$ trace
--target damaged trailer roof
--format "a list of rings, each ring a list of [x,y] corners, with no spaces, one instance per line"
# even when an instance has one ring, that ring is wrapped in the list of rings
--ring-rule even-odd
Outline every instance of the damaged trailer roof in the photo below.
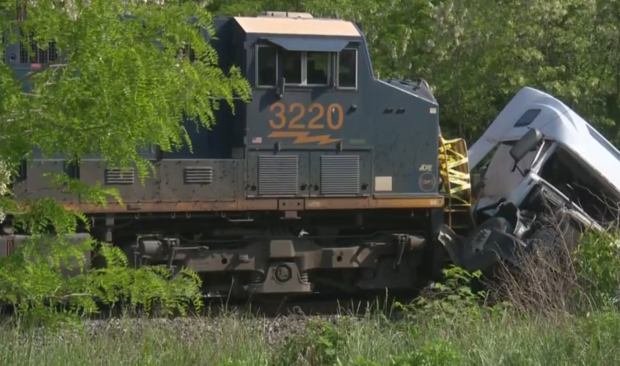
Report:
[[[616,191],[620,193],[620,152],[606,139],[579,115],[559,100],[548,94],[530,87],[525,87],[514,97],[496,118],[481,137],[474,143],[468,151],[470,169],[475,168],[490,151],[501,142],[513,141],[517,140],[525,134],[529,128],[536,128],[544,135],[544,139],[557,142],[580,157],[587,164],[605,178]]]

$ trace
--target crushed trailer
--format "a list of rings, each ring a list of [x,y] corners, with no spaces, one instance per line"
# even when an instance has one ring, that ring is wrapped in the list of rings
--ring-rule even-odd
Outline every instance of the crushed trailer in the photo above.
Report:
[[[562,102],[549,94],[526,86],[516,94],[478,140],[467,150],[466,161],[459,164],[467,169],[472,178],[471,190],[445,186],[453,190],[450,194],[470,206],[471,229],[457,233],[457,228],[448,222],[439,228],[438,240],[445,248],[452,262],[469,271],[489,272],[501,263],[519,268],[518,254],[519,250],[532,251],[538,242],[547,245],[560,242],[570,249],[575,247],[582,233],[588,230],[603,231],[616,220],[618,203],[620,199],[620,152],[587,122]],[[459,178],[454,171],[448,179]]]

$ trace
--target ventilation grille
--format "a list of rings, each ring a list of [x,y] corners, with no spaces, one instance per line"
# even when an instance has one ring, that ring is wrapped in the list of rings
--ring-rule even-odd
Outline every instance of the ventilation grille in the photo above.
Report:
[[[355,155],[323,155],[321,158],[321,194],[326,195],[352,195],[359,194],[359,156]]]
[[[298,156],[259,156],[259,184],[258,191],[259,195],[296,195],[298,192]]]
[[[135,178],[134,168],[127,169],[123,171],[118,168],[114,168],[110,169],[105,169],[105,180],[106,184],[118,184],[129,185],[134,184]]]
[[[196,166],[194,167],[186,167],[184,170],[184,184],[204,184],[213,182],[213,168],[206,166]]]
[[[58,59],[58,54],[55,41],[48,42],[47,46],[45,50],[41,49],[33,40],[33,34],[31,34],[29,38],[29,42],[25,45],[24,42],[20,42],[20,63],[50,64]]]

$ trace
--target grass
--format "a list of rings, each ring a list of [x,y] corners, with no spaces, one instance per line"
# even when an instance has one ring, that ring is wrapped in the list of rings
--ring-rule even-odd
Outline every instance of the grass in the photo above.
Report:
[[[206,332],[200,327],[174,327],[164,324],[150,324],[139,330],[133,323],[121,321],[113,327],[93,335],[63,331],[46,332],[42,335],[14,330],[0,331],[0,365],[244,365],[504,365],[620,365],[620,353],[613,351],[620,340],[620,314],[612,312],[596,314],[581,318],[564,318],[552,321],[532,318],[520,319],[504,314],[484,321],[467,318],[455,322],[439,317],[424,320],[391,322],[380,316],[371,316],[358,320],[342,319],[334,323],[320,322],[310,323],[305,332],[274,345],[267,341],[263,333],[263,321],[229,314],[217,320],[220,332]]]

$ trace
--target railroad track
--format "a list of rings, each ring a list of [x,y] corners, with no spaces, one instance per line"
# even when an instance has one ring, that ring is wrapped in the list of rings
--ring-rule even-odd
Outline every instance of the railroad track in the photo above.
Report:
[[[203,306],[199,309],[190,307],[186,314],[191,317],[201,317],[205,318],[222,316],[228,314],[240,314],[251,315],[269,319],[284,317],[324,317],[342,315],[360,317],[371,312],[382,312],[388,315],[393,312],[393,304],[397,302],[404,303],[409,303],[415,299],[416,295],[406,294],[406,295],[360,296],[315,296],[303,298],[287,297],[238,300],[222,298],[203,298]],[[100,305],[100,313],[89,316],[92,320],[108,320],[121,317],[141,317],[144,313],[139,310],[136,314],[128,314],[123,311],[121,304],[109,305]],[[14,308],[9,305],[1,306],[0,315],[0,320],[8,318],[14,314]],[[160,315],[157,310],[157,305],[148,316],[154,318],[177,318],[182,316],[178,313],[168,316]]]

